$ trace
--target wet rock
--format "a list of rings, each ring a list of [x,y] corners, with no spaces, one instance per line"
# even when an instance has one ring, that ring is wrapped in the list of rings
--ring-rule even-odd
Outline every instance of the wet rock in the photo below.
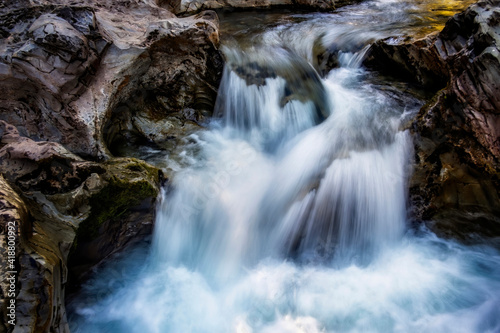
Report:
[[[372,47],[366,65],[393,75],[401,75],[431,90],[439,90],[433,99],[421,109],[413,126],[416,152],[416,166],[410,189],[414,216],[418,220],[432,220],[431,227],[441,235],[452,236],[471,241],[479,235],[494,237],[500,236],[500,180],[499,176],[500,158],[500,2],[496,0],[483,0],[451,18],[441,32],[412,43],[393,44],[388,40],[378,42]]]
[[[257,51],[252,48],[243,51],[225,50],[227,66],[249,86],[252,85],[262,86],[267,84],[267,79],[282,78],[286,83],[285,88],[280,98],[280,105],[282,108],[288,103],[292,101],[299,101],[303,103],[312,102],[315,108],[315,119],[316,123],[320,123],[328,117],[330,112],[330,106],[326,91],[320,77],[314,68],[305,60],[301,57],[290,51],[280,47],[271,47],[267,48],[261,48]],[[216,110],[217,115],[221,117],[224,101],[219,95],[220,100]],[[230,74],[229,70],[226,70],[225,76]],[[221,86],[226,83],[222,82]]]
[[[78,275],[110,254],[121,249],[141,236],[151,232],[153,207],[163,175],[159,170],[142,161],[130,158],[115,158],[102,163],[86,161],[70,152],[59,143],[51,142],[39,142],[20,136],[15,126],[0,121],[1,142],[0,147],[0,171],[5,177],[0,179],[0,202],[7,200],[3,207],[8,211],[2,215],[4,219],[19,221],[18,285],[17,306],[17,323],[14,332],[68,332],[64,303],[65,289],[70,274]],[[74,258],[85,259],[72,266],[67,264],[70,251]]]
[[[427,88],[436,90],[445,87],[450,77],[449,70],[445,59],[437,51],[435,44],[438,38],[437,33],[424,38],[408,44],[393,44],[394,40],[391,38],[377,42],[371,47],[364,63],[367,66],[396,76],[404,80],[416,82]]]

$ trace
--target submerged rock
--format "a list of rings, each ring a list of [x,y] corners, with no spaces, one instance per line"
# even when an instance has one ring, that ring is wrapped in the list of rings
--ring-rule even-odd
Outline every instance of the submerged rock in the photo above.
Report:
[[[416,82],[429,89],[439,90],[434,98],[422,108],[412,128],[415,134],[416,164],[410,190],[414,216],[417,220],[433,220],[429,225],[440,235],[452,236],[470,240],[479,235],[494,237],[500,237],[500,163],[500,2],[496,0],[483,0],[451,18],[441,32],[412,43],[400,44],[391,44],[390,40],[380,41],[373,46],[366,61],[367,65],[393,75],[403,76],[407,79]]]

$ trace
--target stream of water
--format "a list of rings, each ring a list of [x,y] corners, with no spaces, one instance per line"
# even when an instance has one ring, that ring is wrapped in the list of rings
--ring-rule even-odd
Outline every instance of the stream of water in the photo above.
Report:
[[[486,246],[466,246],[438,238],[429,231],[412,229],[407,226],[407,179],[411,175],[412,143],[409,133],[400,129],[418,110],[423,101],[411,95],[377,83],[373,76],[359,65],[367,45],[375,39],[422,30],[417,18],[439,26],[417,3],[397,0],[380,0],[346,7],[333,14],[289,14],[267,17],[259,27],[242,22],[250,18],[249,13],[234,15],[224,38],[224,51],[227,61],[215,110],[216,117],[205,130],[192,135],[182,157],[187,166],[178,172],[162,193],[152,242],[121,254],[99,269],[68,306],[71,332],[147,333],[166,332],[240,333],[261,332],[500,332],[500,252]],[[321,77],[315,69],[313,50],[319,44],[336,50],[338,67]],[[449,2],[452,8],[462,3]]]

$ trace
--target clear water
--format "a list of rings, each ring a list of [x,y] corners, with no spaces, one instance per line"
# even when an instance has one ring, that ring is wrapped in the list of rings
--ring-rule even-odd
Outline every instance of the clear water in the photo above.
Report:
[[[412,145],[409,133],[400,130],[402,123],[417,111],[422,102],[402,93],[396,94],[371,83],[372,75],[359,66],[367,42],[390,33],[391,18],[396,15],[410,26],[414,19],[406,7],[396,0],[364,3],[330,15],[331,21],[325,22],[325,14],[299,15],[300,20],[271,25],[245,39],[227,43],[224,51],[228,60],[215,111],[220,117],[211,123],[208,130],[190,136],[197,154],[186,153],[189,166],[180,170],[162,194],[152,243],[122,254],[98,270],[68,306],[72,332],[215,332],[500,332],[500,252],[487,247],[468,247],[440,239],[425,230],[411,231],[406,224],[407,180],[411,172]],[[313,70],[311,54],[315,38],[307,38],[307,30],[327,46],[338,42],[340,67],[321,77]],[[372,20],[353,29],[349,22],[359,22],[367,7],[384,27],[369,33]]]

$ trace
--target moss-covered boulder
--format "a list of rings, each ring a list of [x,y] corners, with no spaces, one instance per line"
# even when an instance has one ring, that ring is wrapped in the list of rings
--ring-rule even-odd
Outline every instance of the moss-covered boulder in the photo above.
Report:
[[[88,204],[91,209],[89,215],[79,226],[75,242],[72,249],[69,264],[72,272],[77,281],[91,267],[110,254],[125,247],[129,243],[143,236],[149,235],[152,231],[155,200],[159,191],[159,185],[163,179],[163,173],[158,169],[140,160],[132,158],[116,158],[102,164],[106,171],[99,178],[99,183],[100,190],[93,193],[88,199]]]

